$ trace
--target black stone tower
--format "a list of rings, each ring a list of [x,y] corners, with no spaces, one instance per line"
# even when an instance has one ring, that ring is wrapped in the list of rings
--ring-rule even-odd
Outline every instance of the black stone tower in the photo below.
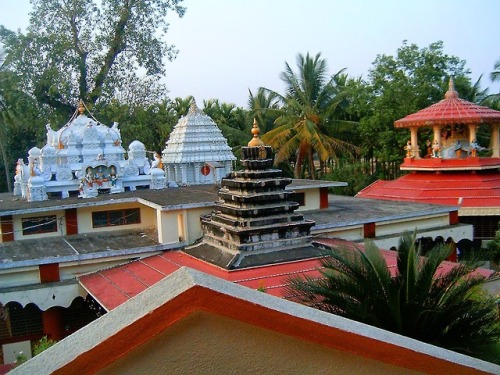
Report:
[[[304,219],[303,215],[293,212],[299,207],[298,203],[288,200],[292,192],[284,189],[291,182],[290,178],[281,177],[281,170],[273,168],[274,156],[271,147],[263,144],[259,137],[260,131],[255,121],[252,130],[253,137],[247,147],[243,147],[241,163],[244,169],[232,172],[222,179],[216,210],[210,215],[201,218],[204,236],[201,244],[185,249],[188,253],[228,269],[247,267],[298,259],[319,255],[320,250],[311,245],[310,228],[314,225],[313,221]]]

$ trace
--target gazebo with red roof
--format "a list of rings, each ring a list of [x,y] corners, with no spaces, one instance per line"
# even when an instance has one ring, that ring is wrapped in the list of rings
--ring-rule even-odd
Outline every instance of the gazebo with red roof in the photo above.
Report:
[[[443,100],[417,112],[395,121],[394,126],[398,128],[406,128],[410,130],[411,136],[405,148],[406,156],[400,170],[413,172],[392,181],[379,180],[358,193],[359,197],[455,205],[460,205],[459,215],[461,222],[474,224],[475,238],[484,239],[493,237],[500,218],[500,112],[459,98],[452,79],[450,79],[449,88]],[[422,157],[418,143],[418,132],[432,127],[433,139],[427,141],[427,150]],[[482,124],[490,128],[490,143],[484,148],[477,143],[477,130]]]

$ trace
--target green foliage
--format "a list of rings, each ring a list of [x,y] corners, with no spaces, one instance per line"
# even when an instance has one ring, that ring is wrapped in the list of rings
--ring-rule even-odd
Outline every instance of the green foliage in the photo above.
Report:
[[[398,251],[396,275],[392,277],[380,250],[368,242],[365,250],[340,248],[329,251],[322,261],[321,278],[297,277],[291,279],[287,297],[310,306],[416,339],[462,353],[498,363],[500,356],[498,344],[500,337],[499,314],[494,299],[480,290],[486,278],[472,273],[474,269],[462,264],[458,265],[446,274],[438,274],[439,266],[448,256],[451,249],[446,247],[438,247],[431,250],[425,258],[421,258],[419,249],[415,245],[415,236],[406,234],[401,238]]]
[[[499,223],[498,229],[495,233],[495,235],[494,239],[489,242],[487,246],[489,251],[491,252],[491,256],[492,260],[498,264],[499,262],[500,264],[500,225]]]
[[[93,0],[66,1],[62,0],[32,0],[33,9],[26,34],[10,31],[0,25],[0,40],[5,46],[8,55],[7,62],[10,70],[19,75],[22,90],[54,108],[69,110],[75,106],[79,98],[83,99],[91,106],[98,102],[107,103],[120,92],[122,104],[142,103],[152,96],[165,95],[165,89],[159,83],[159,79],[165,72],[163,58],[173,59],[177,51],[161,39],[169,27],[166,18],[167,12],[173,11],[182,17],[186,9],[180,6],[181,0],[104,0],[97,2]],[[139,67],[145,72],[145,79],[139,76]]]
[[[471,91],[471,80],[467,77],[470,72],[465,67],[465,62],[454,56],[450,56],[444,53],[442,42],[431,43],[428,47],[420,48],[414,44],[408,44],[405,40],[402,46],[397,51],[396,56],[378,55],[368,76],[368,82],[364,88],[358,87],[362,100],[355,100],[352,104],[355,108],[349,109],[362,118],[360,122],[360,134],[363,152],[363,156],[383,161],[402,161],[404,156],[403,148],[409,137],[408,130],[393,129],[395,121],[439,101],[444,98],[450,76],[454,76],[457,90],[462,94]],[[426,139],[421,139],[419,143],[424,144]]]
[[[178,98],[173,102],[169,100],[145,106],[130,106],[121,104],[117,101],[113,101],[107,106],[100,111],[94,114],[101,121],[107,124],[111,124],[115,121],[119,123],[124,148],[134,140],[139,140],[145,144],[147,150],[161,153],[171,131],[179,119],[184,113],[179,113],[178,110],[184,110],[184,106],[177,107],[183,101]],[[192,99],[186,98],[190,101]]]
[[[333,189],[332,193],[339,195],[355,196],[358,192],[375,181],[376,180],[376,176],[369,174],[369,167],[367,163],[357,162],[351,163],[340,160],[331,170],[330,172],[325,175],[325,180],[336,181],[340,181],[348,183],[349,186],[332,188]]]
[[[205,100],[203,103],[204,106],[203,111],[214,120],[221,130],[229,145],[233,150],[242,146],[246,146],[251,137],[250,128],[251,130],[251,124],[247,114],[247,111],[239,107],[237,107],[232,103],[227,103],[221,102],[217,99],[212,100]]]
[[[339,128],[349,124],[339,114],[343,100],[342,92],[345,81],[342,70],[330,78],[327,77],[327,67],[326,60],[322,59],[320,54],[314,56],[298,54],[297,59],[297,73],[286,62],[285,71],[280,74],[286,86],[284,96],[267,89],[270,98],[279,98],[282,105],[279,114],[275,121],[275,127],[264,134],[263,141],[272,146],[276,151],[275,159],[277,164],[290,160],[294,161],[294,174],[296,178],[307,176],[311,178],[316,178],[316,170],[315,159],[319,160],[320,170],[324,170],[324,165],[327,160],[341,156],[352,157],[357,149],[350,143],[336,138]]]
[[[57,343],[57,341],[50,339],[49,340],[47,336],[44,336],[34,344],[33,353],[34,357],[47,349]]]
[[[16,359],[14,363],[16,367],[22,364],[28,360],[27,356],[21,351],[20,352],[16,354]]]

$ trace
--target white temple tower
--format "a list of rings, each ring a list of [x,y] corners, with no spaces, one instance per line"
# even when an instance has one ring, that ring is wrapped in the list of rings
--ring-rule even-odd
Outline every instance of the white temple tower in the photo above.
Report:
[[[182,184],[192,185],[197,184],[211,184],[220,182],[222,178],[233,170],[233,163],[236,159],[221,131],[213,120],[199,109],[193,100],[188,114],[180,119],[171,133],[162,154],[162,161],[166,170],[167,180]]]

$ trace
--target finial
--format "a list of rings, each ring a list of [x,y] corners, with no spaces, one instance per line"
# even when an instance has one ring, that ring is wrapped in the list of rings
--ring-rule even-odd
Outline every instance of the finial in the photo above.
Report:
[[[81,116],[85,111],[85,107],[84,103],[82,99],[80,99],[79,104],[78,111]]]
[[[449,81],[449,85],[448,90],[445,94],[445,98],[447,99],[454,98],[459,98],[458,93],[455,89],[454,81],[453,76],[451,76]]]
[[[254,119],[253,126],[251,130],[251,132],[253,135],[253,137],[248,144],[249,147],[253,147],[262,146],[264,145],[264,142],[259,138],[260,130],[257,124],[257,122],[255,118]]]
[[[194,98],[192,98],[191,104],[190,106],[189,113],[192,114],[200,112],[199,108],[197,106],[196,102]]]

